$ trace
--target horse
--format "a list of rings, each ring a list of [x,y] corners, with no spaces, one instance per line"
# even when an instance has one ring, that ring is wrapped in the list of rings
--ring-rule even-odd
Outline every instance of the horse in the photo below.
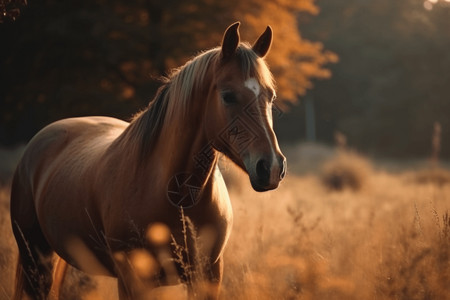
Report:
[[[220,46],[200,53],[185,64],[168,75],[147,107],[135,116],[129,123],[115,118],[94,116],[63,119],[50,124],[35,135],[28,144],[14,174],[11,193],[11,223],[19,251],[14,299],[57,299],[67,266],[70,265],[89,274],[117,277],[119,299],[149,299],[152,288],[186,282],[188,287],[194,284],[185,279],[189,274],[186,269],[193,270],[200,266],[208,286],[202,297],[217,300],[223,273],[223,252],[230,234],[233,218],[229,195],[218,165],[219,158],[225,156],[247,173],[253,190],[261,192],[277,188],[286,173],[286,160],[281,151],[273,129],[272,108],[276,95],[274,79],[265,61],[272,43],[272,30],[269,25],[253,44],[240,41],[238,21],[226,29]],[[197,240],[191,232],[200,232],[206,227],[209,233],[208,247],[196,247]],[[198,260],[201,250],[204,259]]]

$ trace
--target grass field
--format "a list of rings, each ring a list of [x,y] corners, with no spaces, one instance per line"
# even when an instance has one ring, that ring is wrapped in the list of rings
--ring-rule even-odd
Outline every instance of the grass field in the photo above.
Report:
[[[278,190],[265,193],[257,193],[252,191],[244,174],[227,170],[234,213],[234,227],[225,255],[225,271],[221,295],[222,299],[450,299],[450,172],[441,168],[427,169],[418,164],[407,164],[410,168],[391,162],[374,162],[349,152],[339,152],[326,148],[308,145],[287,148],[289,174]],[[16,250],[9,223],[9,189],[6,185],[0,192],[0,299],[9,299],[12,289]],[[117,297],[114,280],[103,278],[90,278],[75,270],[70,270],[70,279],[65,286],[66,299],[113,299]]]

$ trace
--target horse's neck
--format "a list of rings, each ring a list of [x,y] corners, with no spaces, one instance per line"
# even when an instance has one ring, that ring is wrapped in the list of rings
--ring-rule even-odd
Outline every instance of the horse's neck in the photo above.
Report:
[[[154,159],[160,161],[171,176],[181,173],[195,174],[203,182],[208,181],[217,163],[217,154],[206,138],[203,131],[203,126],[201,118],[194,118],[191,120],[187,120],[174,126],[169,121],[162,129],[153,154]]]
[[[131,176],[137,176],[132,180],[149,180],[145,178],[156,178],[162,185],[167,186],[167,182],[176,175],[182,173],[195,175],[204,185],[209,181],[214,180],[212,175],[217,164],[217,153],[212,148],[205,136],[203,129],[203,118],[198,116],[189,114],[185,119],[180,111],[180,115],[174,114],[172,120],[165,120],[158,134],[158,138],[147,148],[142,140],[136,137],[139,129],[136,123],[132,123],[118,139],[113,145],[111,152],[114,152],[115,162],[125,164],[121,167],[127,168]]]

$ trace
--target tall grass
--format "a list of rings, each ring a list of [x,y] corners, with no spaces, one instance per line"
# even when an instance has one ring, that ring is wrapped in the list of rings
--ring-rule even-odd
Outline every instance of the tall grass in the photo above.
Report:
[[[9,187],[0,187],[0,258],[0,299],[8,299],[12,293],[15,265],[13,262],[16,254],[16,246],[13,240],[9,214],[9,196],[10,192]]]
[[[345,168],[354,168],[357,177],[364,173],[363,188],[330,189],[324,182],[321,171],[305,174],[292,169],[278,190],[266,193],[256,193],[250,189],[247,176],[230,168],[226,173],[234,214],[234,228],[224,256],[225,262],[224,277],[220,299],[450,299],[450,183],[440,180],[410,180],[421,173],[414,171],[393,174],[368,167],[362,173],[357,167],[361,161],[371,164],[366,158],[347,158]],[[0,299],[7,299],[11,293],[14,259],[17,252],[10,230],[8,216],[8,188],[0,190],[0,230],[2,238],[0,242]],[[76,293],[79,299],[117,299],[115,280],[99,277],[91,278],[71,269],[66,287],[67,299]],[[186,251],[196,251],[196,249],[187,249],[184,244],[173,242],[175,247],[175,258],[180,260],[186,273],[184,277],[194,282],[203,282],[204,276],[201,270],[195,269],[192,261],[186,261]],[[186,237],[198,238],[202,229],[196,228],[185,216],[180,216],[180,222],[184,222]],[[203,286],[194,286],[194,293],[202,295]],[[200,255],[195,256],[194,260],[201,263],[204,258]],[[162,294],[171,293],[163,289]]]

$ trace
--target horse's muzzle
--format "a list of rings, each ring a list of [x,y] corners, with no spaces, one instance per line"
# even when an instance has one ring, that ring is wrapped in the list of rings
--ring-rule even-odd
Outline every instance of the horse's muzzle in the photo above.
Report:
[[[260,158],[256,163],[255,172],[249,172],[250,179],[252,186],[254,190],[259,192],[271,190],[276,188],[279,186],[279,182],[285,177],[286,171],[286,159],[281,153],[274,159]]]

